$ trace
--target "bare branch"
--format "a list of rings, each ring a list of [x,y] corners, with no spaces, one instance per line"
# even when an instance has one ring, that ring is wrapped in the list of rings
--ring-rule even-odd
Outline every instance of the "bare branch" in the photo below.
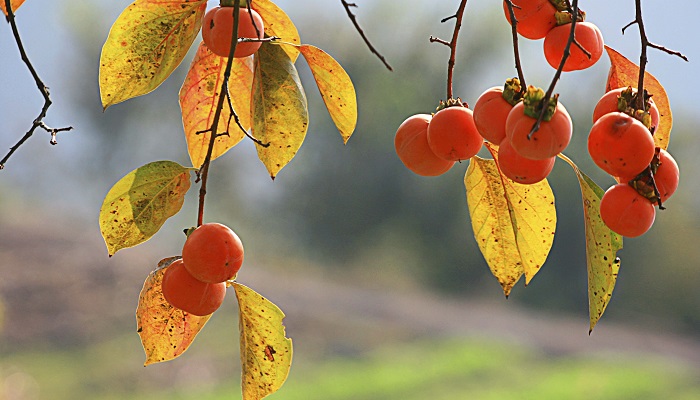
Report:
[[[354,3],[349,3],[345,0],[340,0],[344,7],[348,16],[358,32],[359,33],[371,52],[376,55],[389,71],[393,71],[393,69],[386,60],[384,56],[379,53],[371,43],[367,37],[357,21],[356,17],[349,8],[358,6]]]

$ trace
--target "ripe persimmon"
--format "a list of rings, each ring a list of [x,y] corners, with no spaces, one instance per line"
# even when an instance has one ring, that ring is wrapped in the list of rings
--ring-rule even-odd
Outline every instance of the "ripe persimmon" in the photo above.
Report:
[[[670,196],[674,194],[679,184],[679,168],[677,163],[673,157],[664,149],[660,149],[659,154],[659,164],[654,176],[655,182],[662,202],[665,202]]]
[[[600,98],[595,107],[593,113],[593,122],[595,123],[599,118],[608,113],[613,112],[622,112],[635,117],[636,111],[636,104],[631,104],[633,95],[638,91],[630,87],[622,87],[611,90],[606,93]],[[650,97],[647,111],[649,115],[650,128],[656,129],[658,127],[660,116],[658,108]]]
[[[525,104],[522,102],[513,107],[506,121],[506,134],[514,149],[523,157],[535,160],[542,160],[551,158],[562,152],[568,145],[571,139],[573,128],[572,120],[567,111],[561,102],[557,102],[556,110],[549,121],[542,121],[539,129],[529,137],[531,131],[537,119],[525,114]]]
[[[585,49],[590,53],[590,57],[586,54],[576,45],[572,43],[570,47],[570,54],[565,63],[563,69],[564,72],[586,69],[593,65],[601,58],[604,48],[603,36],[597,26],[588,22],[577,22],[575,28],[575,40]],[[548,62],[553,68],[557,69],[563,57],[564,51],[570,35],[571,24],[565,24],[556,27],[547,33],[544,42],[544,55]]]
[[[592,126],[588,139],[588,151],[596,165],[611,175],[617,177],[633,177],[642,172],[651,162],[655,153],[655,146],[653,138],[649,130],[639,121],[626,114],[614,111],[603,116]]]
[[[504,92],[503,87],[492,87],[481,94],[474,105],[473,110],[474,121],[478,131],[485,140],[497,145],[506,137],[505,127],[507,117],[513,107],[504,97]]]
[[[219,308],[223,302],[226,291],[226,283],[208,283],[199,281],[186,270],[183,260],[179,259],[170,264],[164,273],[161,285],[163,295],[167,302],[174,307],[191,314],[199,316],[205,316],[211,314]]]
[[[512,0],[514,14],[517,21],[517,32],[522,36],[526,38],[535,40],[544,38],[549,31],[557,26],[557,20],[555,16],[556,9],[549,0]],[[507,3],[504,0],[503,5],[506,18],[511,23],[510,15]]]
[[[187,271],[198,280],[208,283],[214,283],[223,282],[233,278],[239,270],[242,264],[244,256],[244,250],[240,239],[231,229],[224,225],[217,223],[207,223],[196,228],[188,237],[183,247],[182,256]]]
[[[460,161],[469,159],[478,153],[483,144],[483,138],[479,133],[474,122],[473,114],[472,110],[462,106],[450,106],[439,111],[434,115],[428,126],[428,141],[430,148],[434,154],[443,159],[450,161]]]
[[[541,181],[547,177],[552,170],[555,162],[556,156],[548,159],[538,160],[534,160],[523,157],[514,150],[507,138],[504,138],[499,147],[498,152],[498,161],[501,172],[512,181],[523,184],[533,184]]]
[[[225,7],[217,6],[208,11],[203,18],[202,27],[202,37],[205,44],[213,53],[223,57],[228,57],[232,41],[233,27],[233,17],[234,7]],[[255,10],[241,7],[239,15],[239,25],[237,35],[238,38],[255,38],[262,39],[264,36],[264,26],[262,18]],[[241,58],[249,56],[256,52],[261,46],[261,42],[239,42],[236,47],[234,55],[235,58]]]
[[[608,228],[617,233],[623,236],[630,237],[637,237],[647,232],[652,225],[655,219],[655,208],[653,204],[650,200],[639,194],[636,190],[626,183],[622,183],[613,186],[606,191],[600,202],[600,216]]]
[[[396,151],[399,158],[406,167],[413,172],[422,176],[437,176],[446,172],[453,166],[455,162],[442,159],[434,154],[430,148],[427,135],[428,125],[433,116],[426,114],[417,114],[406,119],[398,128],[396,133],[394,142]]]

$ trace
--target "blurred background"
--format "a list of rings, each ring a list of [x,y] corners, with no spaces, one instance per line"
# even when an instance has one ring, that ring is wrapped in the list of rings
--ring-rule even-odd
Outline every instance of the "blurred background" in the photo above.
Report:
[[[651,50],[648,68],[666,87],[675,116],[670,151],[681,166],[682,184],[647,235],[625,242],[619,280],[607,312],[589,337],[585,251],[580,192],[574,174],[566,164],[558,162],[550,179],[558,204],[558,230],[551,255],[542,270],[526,289],[520,281],[507,301],[474,242],[464,193],[465,162],[438,178],[420,178],[404,168],[393,150],[395,128],[410,114],[432,112],[444,95],[449,48],[428,42],[429,35],[450,39],[454,24],[439,21],[455,12],[459,2],[358,1],[355,11],[367,35],[395,69],[390,73],[366,48],[338,1],[278,1],[298,26],[303,42],[324,48],[342,64],[354,80],[360,105],[357,131],[344,147],[302,60],[297,63],[308,94],[311,123],[306,143],[273,183],[247,140],[213,163],[205,220],[231,225],[246,245],[246,262],[238,278],[283,308],[288,335],[294,339],[295,359],[289,381],[273,399],[700,399],[700,298],[695,289],[700,280],[700,224],[697,127],[700,122],[691,79],[699,72],[700,49],[691,23],[678,20],[679,9],[664,2],[644,2],[644,14],[649,40],[686,53],[691,63]],[[45,121],[52,126],[74,125],[75,130],[61,135],[55,148],[40,131],[12,157],[0,176],[0,399],[239,399],[238,331],[235,299],[232,295],[182,358],[143,369],[144,356],[135,329],[134,311],[143,281],[160,259],[180,253],[184,238],[181,229],[196,224],[196,198],[189,195],[181,212],[147,243],[108,258],[96,221],[104,195],[119,178],[147,162],[166,159],[189,165],[176,95],[193,53],[157,91],[101,111],[97,81],[99,53],[112,23],[129,2],[29,1],[18,11],[18,23],[29,57],[50,89],[54,103]],[[498,1],[473,1],[468,4],[457,55],[455,94],[472,105],[481,92],[515,75],[509,26]],[[15,47],[8,23],[0,23],[0,148],[9,148],[29,128],[43,102]],[[605,56],[593,69],[565,74],[556,89],[574,120],[574,139],[566,153],[605,189],[613,182],[592,164],[584,147],[594,104],[604,91],[609,62]],[[634,1],[584,2],[581,6],[601,29],[608,45],[637,61],[640,41],[635,26],[622,35],[621,28],[634,18]],[[541,41],[520,40],[527,83],[547,87],[554,73],[542,56]],[[683,14],[700,14],[700,3],[683,2]]]

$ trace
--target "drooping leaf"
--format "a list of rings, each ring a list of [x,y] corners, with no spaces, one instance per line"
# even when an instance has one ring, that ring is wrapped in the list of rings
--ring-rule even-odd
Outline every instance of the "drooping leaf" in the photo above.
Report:
[[[659,126],[654,133],[654,137],[656,146],[666,149],[669,143],[670,135],[673,123],[673,119],[668,96],[664,88],[656,78],[645,70],[644,79],[644,85],[646,90],[651,94],[660,114]],[[606,86],[606,92],[615,88],[631,86],[637,89],[640,69],[638,65],[626,58],[615,50],[605,45],[606,50],[611,62],[611,66]]]
[[[226,58],[220,57],[210,51],[205,45],[201,43],[194,58],[179,94],[180,103],[185,134],[189,153],[193,166],[200,167],[204,161],[208,150],[211,133],[208,129],[212,126],[218,103],[227,62]],[[251,126],[251,113],[250,109],[253,74],[253,66],[252,57],[234,58],[228,86],[233,107],[244,129],[249,130]],[[245,135],[231,117],[230,106],[224,101],[218,125],[217,133],[229,132],[216,137],[212,156],[212,160],[217,158],[240,142]]]
[[[14,12],[23,4],[25,0],[11,0],[10,4],[13,11]],[[5,0],[0,0],[0,7],[5,15],[8,15],[7,9],[6,7]]]
[[[274,3],[268,0],[254,0],[251,5],[253,9],[259,13],[263,20],[265,27],[265,32],[267,36],[271,37],[275,36],[279,37],[282,42],[290,43],[294,45],[300,45],[301,43],[299,34],[297,28],[286,13]],[[299,53],[296,47],[292,46],[284,46],[284,50],[294,63],[298,57]]]
[[[357,101],[354,86],[349,76],[339,63],[329,55],[319,48],[309,45],[303,45],[299,48],[310,67],[324,102],[345,143],[347,142],[355,129],[357,121]]]
[[[107,39],[103,47],[100,61],[99,80],[102,104],[105,109],[110,106],[134,97],[149,93],[160,85],[174,70],[181,62],[191,46],[201,26],[201,20],[207,4],[206,0],[191,1],[185,0],[136,0],[123,11],[111,28]]]
[[[308,127],[308,115],[307,100],[295,66],[280,45],[263,43],[255,57],[255,68],[253,86],[253,135],[263,143],[270,146],[256,146],[259,158],[267,168],[273,180],[279,171],[291,161],[304,141]]]
[[[183,354],[209,319],[210,316],[197,316],[187,313],[172,306],[163,297],[161,285],[164,273],[167,267],[180,257],[171,257],[160,261],[156,270],[149,274],[140,293],[138,306],[136,312],[137,328],[146,356],[145,366],[152,364],[171,360]]]
[[[131,172],[118,181],[110,190],[106,196],[100,211],[99,219],[101,232],[109,252],[110,256],[115,254],[118,250],[135,246],[149,239],[159,230],[166,220],[181,210],[185,195],[190,187],[190,168],[186,168],[172,161],[159,161],[147,164]]]
[[[291,366],[292,358],[292,340],[286,337],[285,328],[283,324],[284,313],[274,304],[253,290],[241,284],[233,283],[239,305],[240,349],[242,368],[242,384],[243,400],[259,400],[277,391],[286,380]]]
[[[600,200],[605,192],[575,165],[568,157],[560,155],[574,170],[580,183],[583,200],[586,237],[586,246],[588,277],[590,329],[591,332],[602,316],[610,300],[615,286],[621,263],[616,253],[623,247],[623,240],[621,236],[613,232],[605,225],[600,216]]]
[[[484,257],[492,272],[503,288],[505,295],[509,295],[512,288],[524,273],[527,285],[544,264],[551,249],[556,227],[556,213],[553,194],[547,180],[531,185],[524,185],[516,183],[501,175],[496,161],[473,157],[470,162],[465,178],[468,205],[475,238]],[[496,158],[497,154],[495,149],[489,148]]]

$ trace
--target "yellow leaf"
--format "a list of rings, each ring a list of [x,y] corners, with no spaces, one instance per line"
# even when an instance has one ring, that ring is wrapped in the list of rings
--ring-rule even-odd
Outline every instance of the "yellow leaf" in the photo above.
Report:
[[[556,225],[556,212],[553,194],[547,180],[531,185],[518,184],[501,175],[496,160],[490,160],[474,157],[471,161],[465,177],[465,185],[467,192],[467,200],[475,238],[492,272],[503,288],[505,295],[509,295],[512,288],[524,273],[527,285],[545,262],[552,246]],[[497,156],[496,149],[490,148],[491,153]]]
[[[238,283],[233,284],[239,305],[240,349],[242,368],[242,391],[244,400],[256,400],[261,399],[277,391],[287,379],[292,361],[292,340],[286,337],[285,328],[282,322],[285,315],[278,307],[251,289]]]
[[[265,26],[265,34],[270,37],[275,36],[279,37],[281,41],[295,45],[301,45],[300,37],[297,28],[286,13],[274,3],[268,0],[256,0],[252,2],[251,7],[261,15]],[[285,46],[284,50],[292,61],[295,62],[299,54],[298,50],[292,46]]]
[[[673,119],[669,99],[665,89],[653,75],[645,70],[644,79],[644,85],[646,90],[651,94],[660,114],[659,126],[654,133],[654,138],[656,146],[666,149],[669,144],[670,134],[673,123]],[[634,88],[638,88],[639,70],[639,66],[632,62],[610,47],[604,46],[610,59],[611,65],[606,86],[606,92],[620,87],[632,86]]]
[[[25,0],[11,0],[10,4],[12,9],[13,13],[22,5]],[[0,0],[0,7],[5,15],[8,15],[7,9],[6,7],[5,0]]]
[[[207,131],[212,126],[228,59],[215,55],[201,42],[179,93],[184,129],[189,153],[193,166],[201,168],[207,153],[212,132]],[[232,104],[244,129],[249,130],[251,126],[251,113],[250,109],[253,72],[253,64],[252,57],[234,58],[228,86]],[[231,118],[230,109],[228,103],[224,103],[218,125],[217,133],[229,132],[228,134],[218,136],[213,149],[212,160],[222,155],[241,141],[245,134]]]
[[[160,85],[174,70],[181,62],[191,46],[201,26],[201,21],[207,4],[206,0],[193,1],[183,0],[136,0],[124,10],[113,25],[103,47],[100,61],[99,80],[102,104],[105,109],[110,106],[134,97],[149,93]]]
[[[560,158],[566,161],[574,170],[581,186],[584,210],[588,279],[590,330],[591,332],[602,316],[611,298],[620,267],[620,260],[617,256],[617,252],[623,247],[623,240],[621,236],[613,232],[605,225],[600,216],[599,207],[604,191],[575,165],[572,160],[562,154]]]
[[[259,158],[267,168],[273,180],[279,171],[291,161],[304,141],[308,127],[308,115],[307,100],[295,66],[280,46],[264,42],[255,57],[255,68],[253,86],[253,135],[263,143],[270,145],[266,147],[256,145]]]
[[[357,106],[356,93],[352,82],[349,76],[339,63],[329,55],[319,48],[309,45],[302,45],[299,49],[309,65],[322,97],[329,112],[345,143],[347,142],[355,129],[357,121]]]
[[[180,257],[171,257],[160,261],[157,269],[150,273],[144,284],[139,297],[139,301],[136,313],[137,325],[137,331],[140,337],[146,356],[145,366],[155,363],[169,361],[183,354],[209,319],[210,316],[196,316],[180,310],[170,305],[163,296],[161,286],[164,273],[167,267]]]
[[[190,169],[170,161],[160,161],[147,164],[131,172],[118,181],[110,190],[106,196],[100,211],[99,219],[101,232],[111,256],[121,249],[135,246],[149,239],[157,232],[167,219],[176,214],[181,209],[185,195],[190,187]]]

